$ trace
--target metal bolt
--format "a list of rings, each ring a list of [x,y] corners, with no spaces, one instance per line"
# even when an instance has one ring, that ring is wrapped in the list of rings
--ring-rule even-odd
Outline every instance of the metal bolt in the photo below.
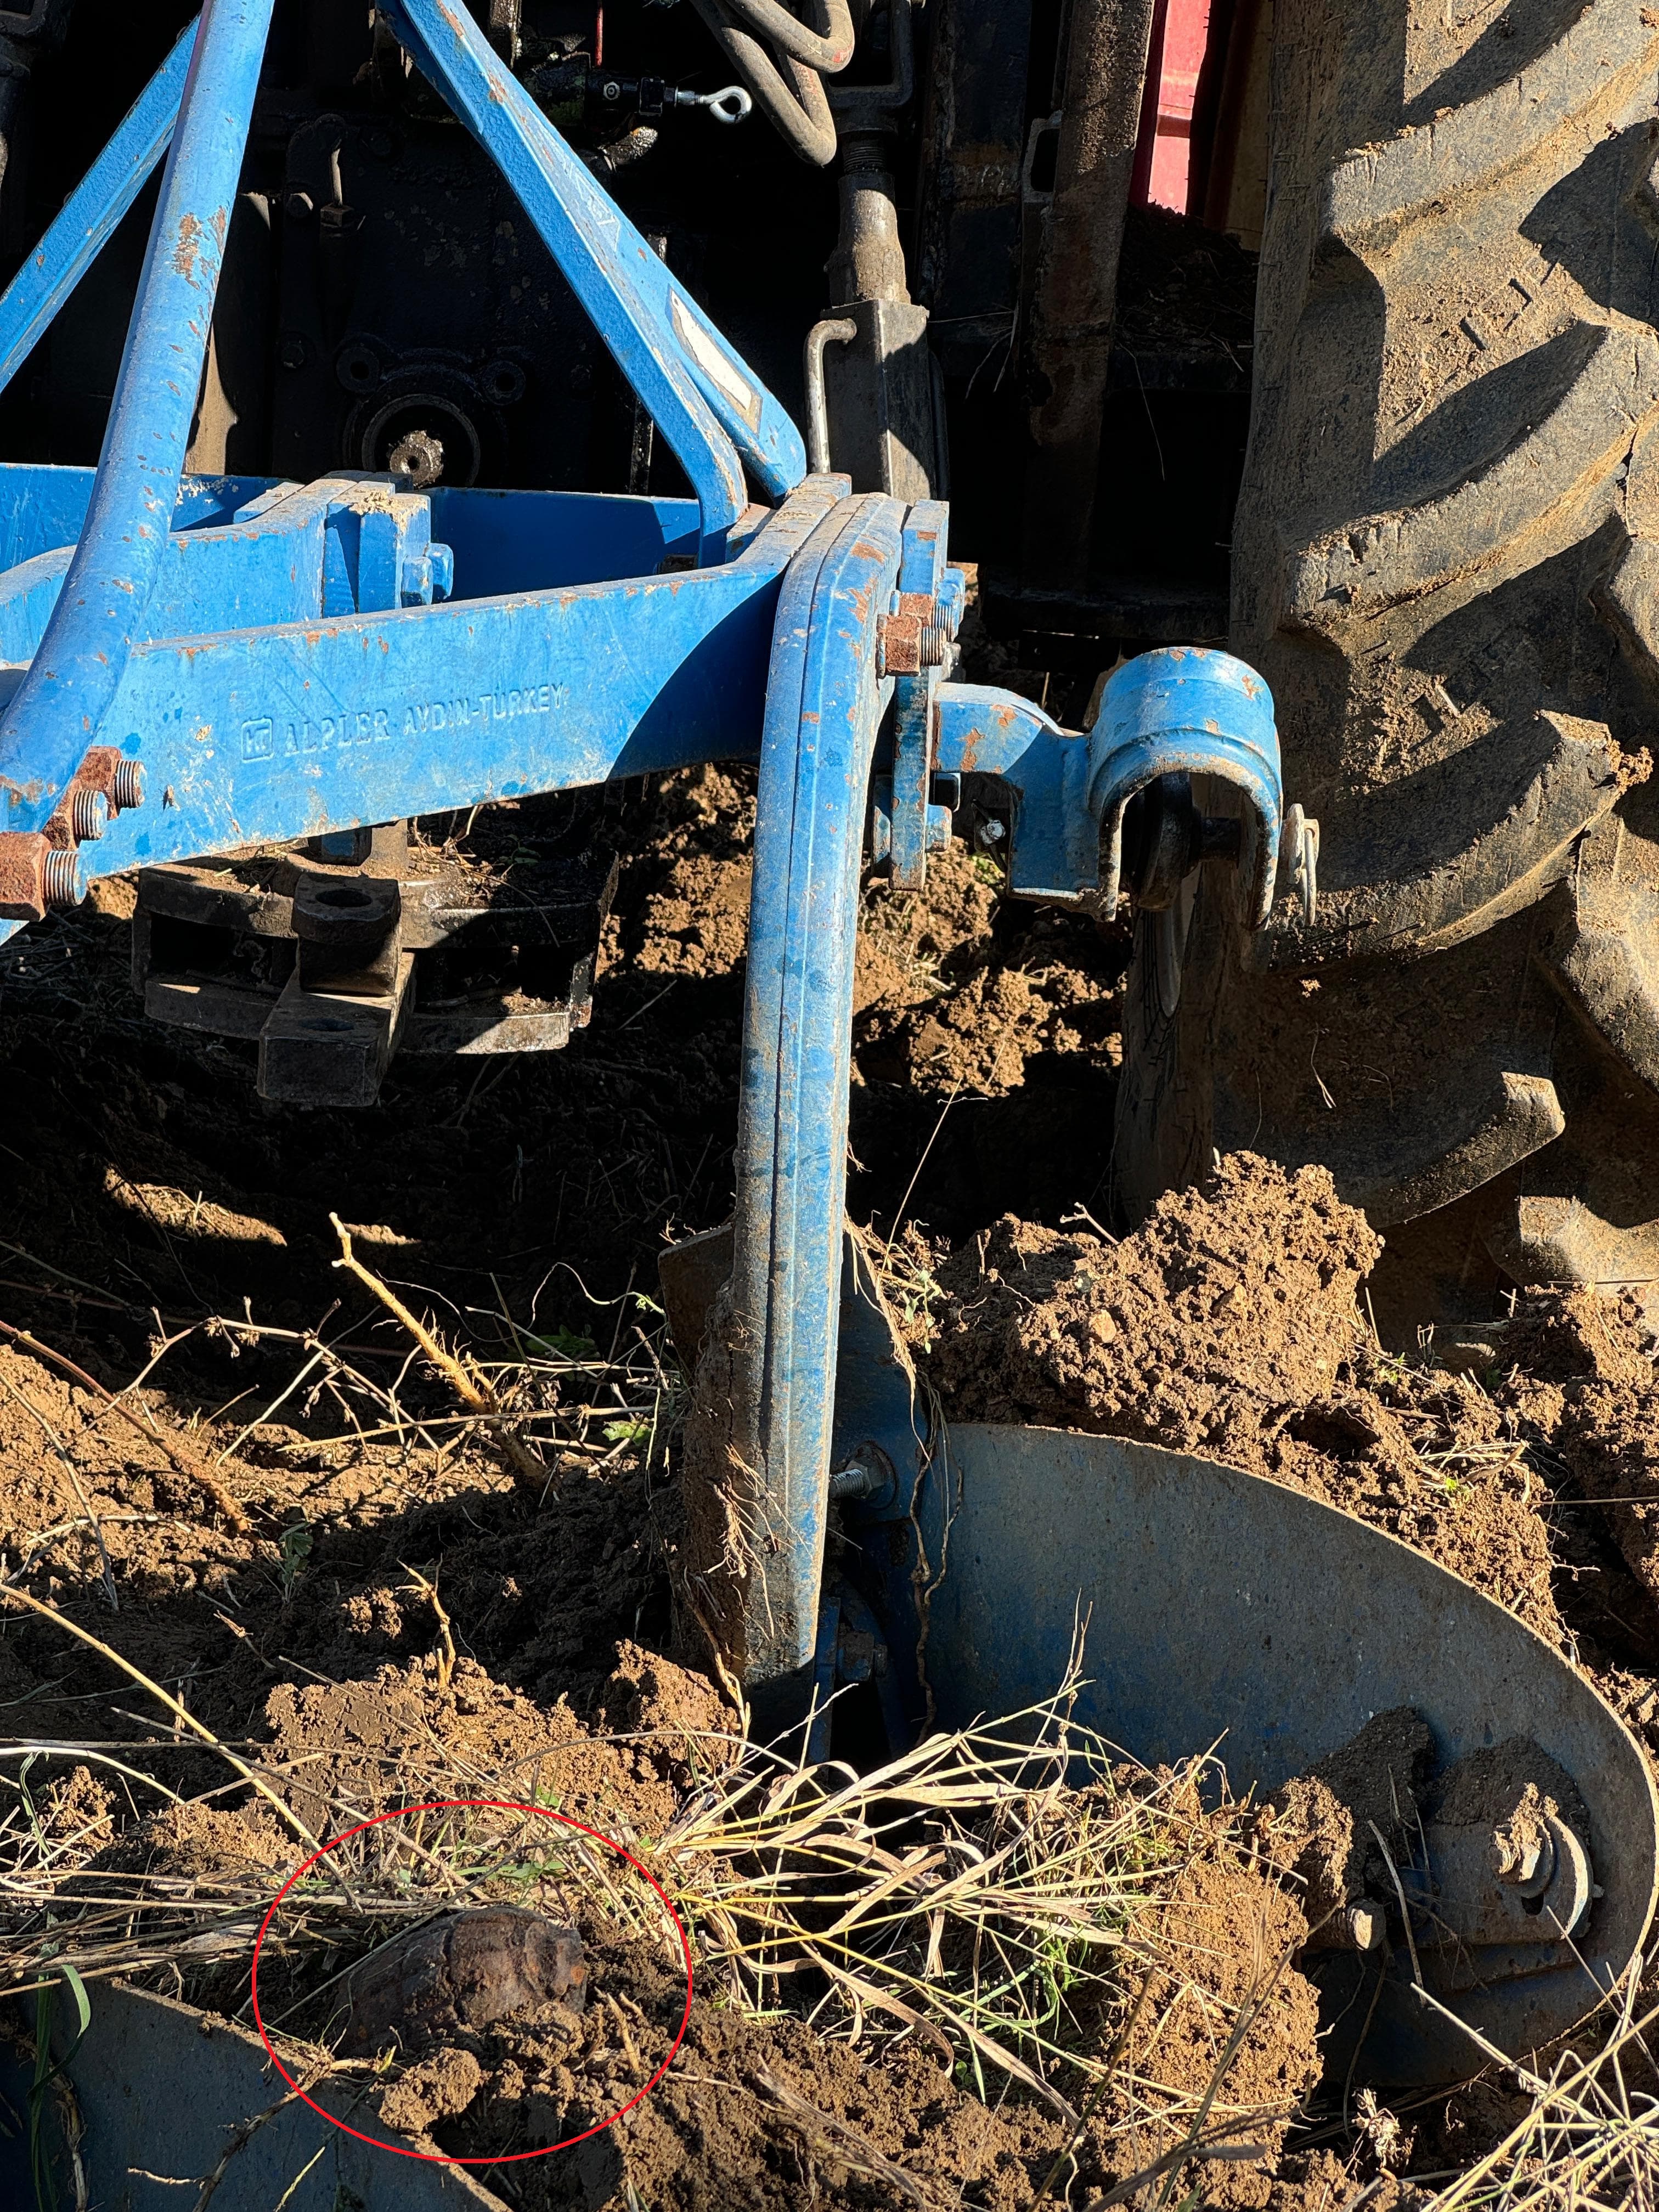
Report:
[[[830,1474],[830,1496],[840,1502],[872,1502],[878,1505],[887,1503],[896,1492],[896,1474],[890,1459],[878,1445],[867,1442],[860,1446],[857,1456]]]
[[[950,650],[950,635],[937,603],[924,594],[895,594],[890,611],[878,629],[878,676],[915,674],[928,667],[944,665]]]
[[[143,801],[143,769],[141,762],[124,758],[117,766],[112,781],[113,803],[118,811],[142,806]]]
[[[304,222],[314,212],[314,204],[310,195],[304,191],[296,189],[287,193],[284,201],[284,210],[289,219],[296,222]]]
[[[74,790],[70,808],[70,824],[76,841],[95,841],[102,836],[111,817],[110,801],[103,791],[82,787]]]
[[[46,906],[52,910],[78,906],[86,897],[87,885],[82,872],[78,853],[74,848],[52,848],[44,855],[43,887]]]
[[[1494,1829],[1490,1853],[1491,1870],[1500,1883],[1517,1888],[1526,1897],[1540,1896],[1548,1887],[1555,1871],[1556,1854],[1553,1839],[1547,1830],[1522,1828],[1506,1820]]]
[[[291,370],[298,370],[305,366],[307,357],[307,348],[304,338],[297,335],[290,335],[283,341],[280,356],[282,366]]]
[[[488,396],[496,404],[506,405],[514,404],[524,397],[527,381],[524,370],[516,362],[505,358],[491,364],[486,372],[483,381]]]
[[[992,850],[1006,837],[1006,826],[1000,817],[987,817],[979,823],[975,832],[976,842],[987,851]]]
[[[425,490],[438,483],[442,477],[446,453],[442,441],[427,429],[419,427],[400,438],[386,457],[389,471],[403,479],[411,491]]]
[[[371,348],[361,343],[353,343],[342,349],[337,358],[337,374],[345,389],[360,393],[373,391],[380,381],[381,368],[379,357]]]
[[[1300,897],[1305,927],[1314,927],[1317,918],[1317,889],[1320,847],[1320,825],[1316,818],[1307,816],[1299,804],[1291,805],[1285,814],[1283,836],[1291,886]]]
[[[873,1492],[884,1486],[887,1478],[878,1471],[854,1462],[832,1473],[830,1483],[830,1496],[838,1500],[860,1500],[869,1498]]]

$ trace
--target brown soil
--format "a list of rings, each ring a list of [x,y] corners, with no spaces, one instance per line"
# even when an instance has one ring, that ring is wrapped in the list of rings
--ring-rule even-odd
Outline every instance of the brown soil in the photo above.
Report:
[[[1409,1845],[1433,1755],[1432,1735],[1420,1716],[1409,1709],[1376,1716],[1353,1741],[1273,1794],[1263,1813],[1264,1848],[1299,1881],[1304,1908],[1318,1941],[1340,1941],[1338,1915],[1352,1902],[1388,1899],[1391,1882],[1383,1850],[1397,1863],[1410,1857]]]
[[[1246,1153],[1226,1158],[1201,1188],[1164,1196],[1140,1230],[1119,1242],[1093,1230],[1055,1230],[1005,1218],[937,1267],[938,1296],[914,1323],[925,1369],[947,1413],[961,1419],[1040,1423],[1129,1437],[1205,1455],[1288,1483],[1383,1527],[1481,1588],[1558,1645],[1565,1634],[1551,1588],[1552,1559],[1540,1483],[1528,1464],[1517,1420],[1464,1375],[1415,1370],[1382,1354],[1367,1332],[1355,1295],[1382,1247],[1360,1213],[1340,1202],[1324,1169],[1288,1171]]]
[[[861,1078],[905,1083],[925,1091],[995,1097],[1022,1088],[1033,1060],[1088,1053],[1115,1065],[1119,1000],[1114,958],[1091,922],[1062,915],[1031,916],[1018,935],[1000,945],[992,932],[1000,870],[960,841],[930,860],[927,886],[921,895],[873,890],[866,902],[855,991],[855,1051]]]
[[[538,1507],[489,1462],[465,1454],[438,1480],[367,1449],[319,1470],[297,1431],[263,1431],[258,1459],[232,1454],[220,1471],[253,1524],[239,1534],[201,1512],[123,1519],[171,1479],[167,1456],[30,1357],[2,1352],[14,1421],[0,1449],[8,1560],[30,1589],[185,1694],[198,1717],[253,1749],[307,1826],[468,1789],[542,1798],[602,1828],[651,1838],[732,1755],[731,1713],[715,1688],[625,1633],[656,1586],[646,1470],[573,1477]],[[808,2197],[827,2207],[970,2202],[1016,2212],[1066,2148],[1068,2130],[1047,2107],[1022,2099],[987,2104],[921,2039],[863,2051],[821,2039],[800,2021],[757,2021],[699,1996],[682,2053],[660,2091],[582,2157],[502,2172],[501,2191],[526,2208],[638,2201],[675,2212],[740,2203],[783,2211]],[[1303,1924],[1298,1907],[1262,1867],[1239,1857],[1220,1822],[1164,1905],[1157,1981],[1131,2041],[1136,2075],[1168,2104],[1169,2122],[1103,2110],[1073,2148],[1080,2183],[1103,2188],[1178,2146],[1242,2002],[1257,2011],[1227,2078],[1221,2109],[1267,2107],[1249,2136],[1268,2154],[1261,2162],[1192,2169],[1218,2204],[1260,2206],[1293,2107],[1318,2074],[1312,1991],[1288,1962]],[[672,1961],[595,1923],[583,1929],[592,1975],[586,2014],[535,2007],[424,2050],[376,2094],[384,2122],[465,2156],[554,2138],[624,2102],[668,2048],[684,1990]],[[145,1819],[83,1765],[40,1795],[47,1832],[73,1839],[94,1875],[166,1881],[176,1895],[237,1876],[274,1888],[301,1847],[258,1802],[175,1806]],[[8,1619],[0,1642],[14,1727],[28,1735],[84,1734],[100,1705],[144,1714],[143,1693],[50,1623]],[[234,2011],[246,1998],[246,1948],[203,1969],[194,1995]],[[183,1744],[159,1761],[172,1788],[220,1788],[224,1767]],[[282,1530],[302,1525],[313,1540],[284,1581]],[[430,1598],[408,1560],[437,1589],[459,1650],[451,1654]],[[110,1607],[94,1534],[101,1526],[120,1609]],[[64,1490],[65,1465],[26,1399],[62,1441],[82,1493]],[[158,1398],[151,1412],[164,1438],[177,1439],[175,1417]]]
[[[923,892],[896,893],[878,880],[866,893],[855,981],[855,1081],[883,1081],[929,1091],[997,1097],[1024,1085],[1028,1062],[1041,1056],[1090,1054],[1115,1065],[1120,955],[1105,949],[1093,922],[1045,912],[1012,913],[1000,939],[994,930],[1001,869],[961,839],[930,860]],[[746,947],[754,808],[751,775],[706,769],[690,772],[675,788],[680,817],[655,847],[667,873],[642,904],[637,963],[646,973],[723,978],[740,968]]]
[[[672,975],[727,976],[741,965],[746,947],[755,801],[753,773],[707,767],[686,773],[678,784],[674,812],[678,817],[656,842],[655,859],[666,866],[660,884],[645,898],[641,912],[637,964],[647,973]]]
[[[57,921],[8,949],[0,1310],[118,1390],[157,1352],[162,1363],[128,1401],[153,1437],[25,1348],[0,1349],[0,1563],[7,1577],[118,1651],[279,1777],[283,1803],[309,1826],[331,1799],[370,1813],[464,1779],[535,1792],[597,1825],[656,1835],[733,1757],[732,1712],[714,1685],[664,1658],[678,1494],[659,1441],[632,1433],[556,1453],[546,1498],[528,1496],[486,1451],[351,1433],[371,1399],[293,1382],[317,1327],[414,1419],[453,1412],[396,1329],[334,1271],[331,1207],[350,1218],[364,1256],[486,1358],[514,1358],[527,1329],[566,1348],[630,1344],[661,1233],[719,1219],[729,1189],[750,806],[743,774],[702,772],[625,793],[612,808],[626,860],[591,1030],[557,1061],[396,1065],[380,1108],[355,1121],[259,1110],[245,1051],[149,1029],[128,1001],[118,905]],[[858,980],[853,1202],[860,1218],[911,1222],[909,1323],[927,1377],[959,1417],[1042,1420],[1139,1437],[1230,1460],[1376,1519],[1577,1650],[1633,1723],[1659,1743],[1659,1631],[1650,1524],[1653,1368],[1638,1317],[1589,1300],[1528,1300],[1471,1373],[1385,1358],[1355,1304],[1378,1241],[1313,1170],[1290,1176],[1242,1155],[1120,1242],[1076,1209],[1102,1219],[1121,938],[999,903],[992,864],[956,847],[916,898],[871,888]],[[660,2091],[580,2162],[502,2172],[509,2202],[682,2207],[1026,2206],[1068,2143],[1048,2104],[951,2075],[927,2037],[828,2041],[798,2018],[757,2020],[700,1995],[684,2049]],[[1338,2158],[1285,2132],[1318,2074],[1310,1987],[1287,1960],[1323,1898],[1349,1899],[1375,1878],[1363,1839],[1385,1774],[1401,1804],[1413,1749],[1407,1729],[1301,1783],[1243,1844],[1218,1828],[1159,1905],[1164,1945],[1125,2055],[1169,2111],[1097,2113],[1052,2193],[1079,2205],[1168,2153],[1243,2002],[1256,2006],[1219,2101],[1274,2112],[1244,2132],[1265,2157],[1188,2162],[1179,2191],[1262,2212],[1340,2212],[1382,2155],[1360,2125]],[[299,1841],[131,1681],[58,1625],[0,1613],[0,1696],[15,1734],[73,1743],[156,1735],[142,1759],[191,1803],[154,1812],[71,1755],[31,1784],[42,1834],[94,1869],[192,1886],[290,1869]],[[485,2151],[617,2102],[673,2029],[683,1989],[661,1958],[586,1928],[595,1998],[577,2028],[531,2013],[434,2052],[385,2087],[386,2122]],[[1467,2158],[1514,2115],[1496,2089],[1417,2121],[1419,2163]],[[212,1967],[204,1992],[229,2008],[246,1996],[246,1952]]]
[[[1117,2158],[1134,2170],[1154,2166],[1184,2139],[1230,2046],[1237,2046],[1212,2109],[1217,2116],[1265,2110],[1280,2117],[1241,2127],[1230,2139],[1228,2158],[1202,2165],[1202,2203],[1251,2212],[1271,2203],[1273,2171],[1292,2116],[1316,2085],[1321,2070],[1316,1997],[1311,1984],[1288,1963],[1306,1940],[1308,1923],[1303,1911],[1276,1880],[1254,1868],[1219,1856],[1197,1862],[1182,1877],[1164,1908],[1158,1933],[1159,1963],[1136,1993],[1146,2000],[1124,2045],[1124,2062],[1164,2116],[1116,2115]]]
[[[1523,1304],[1504,1339],[1504,1350],[1530,1377],[1522,1389],[1534,1419],[1552,1427],[1557,1448],[1587,1499],[1603,1501],[1609,1526],[1631,1571],[1652,1599],[1659,1601],[1659,1390],[1656,1386],[1651,1333],[1641,1306],[1632,1296],[1619,1303],[1580,1291],[1556,1302]]]

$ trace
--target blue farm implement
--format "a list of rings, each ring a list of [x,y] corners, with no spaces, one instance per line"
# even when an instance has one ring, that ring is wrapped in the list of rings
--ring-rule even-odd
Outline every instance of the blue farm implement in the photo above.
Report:
[[[1373,1528],[1261,1479],[1147,1448],[1042,1430],[929,1429],[844,1206],[854,943],[866,865],[911,888],[965,818],[990,825],[1008,896],[1112,914],[1125,897],[1156,918],[1159,990],[1171,1011],[1181,988],[1183,894],[1200,866],[1233,887],[1242,932],[1261,930],[1280,890],[1315,912],[1318,827],[1283,801],[1273,702],[1262,680],[1224,653],[1160,648],[1118,668],[1088,732],[1063,730],[1023,696],[951,680],[964,580],[949,558],[947,504],[864,492],[809,459],[795,425],[520,86],[458,0],[391,0],[383,11],[406,53],[498,167],[691,486],[684,499],[422,486],[421,461],[304,483],[188,475],[185,464],[272,0],[210,0],[0,302],[0,365],[14,372],[165,152],[160,198],[99,468],[3,467],[0,915],[15,930],[82,899],[92,878],[142,871],[141,949],[151,1012],[258,1037],[267,1095],[293,1101],[370,1099],[395,1048],[475,1050],[562,1042],[586,1005],[580,943],[609,896],[602,866],[537,908],[414,871],[398,828],[413,817],[717,761],[756,763],[758,787],[732,1224],[670,1255],[664,1279],[700,1357],[686,1468],[691,1534],[685,1601],[759,1716],[793,1724],[848,1683],[872,1684],[891,1741],[1052,1692],[1087,1619],[1085,1717],[1144,1759],[1221,1745],[1236,1788],[1270,1788],[1347,1741],[1378,1711],[1410,1705],[1428,1718],[1447,1775],[1524,1739],[1579,1807],[1516,1871],[1476,1823],[1430,1825],[1419,1863],[1315,1963],[1339,2029],[1372,2080],[1438,2081],[1549,2040],[1592,2009],[1637,1954],[1655,1897],[1656,1802],[1638,1748],[1578,1674],[1498,1606]],[[436,955],[541,933],[563,962],[536,1001],[427,992]],[[191,930],[281,945],[255,989],[203,975],[187,955]],[[137,2063],[116,2014],[102,2026],[109,2068]],[[237,875],[238,857],[276,846],[281,860]]]

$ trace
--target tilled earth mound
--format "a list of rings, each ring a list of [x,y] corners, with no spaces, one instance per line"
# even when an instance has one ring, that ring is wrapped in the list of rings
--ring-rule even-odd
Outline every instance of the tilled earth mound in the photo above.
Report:
[[[243,1049],[147,1028],[128,999],[118,924],[73,915],[16,942],[0,1041],[14,1172],[0,1194],[4,1311],[98,1377],[94,1389],[22,1345],[0,1348],[0,1576],[58,1617],[0,1607],[0,1697],[17,1740],[58,1746],[27,1771],[33,1838],[60,1875],[211,1887],[283,1879],[331,1802],[365,1815],[440,1792],[520,1789],[574,1817],[648,1838],[717,1788],[739,1747],[720,1688],[665,1657],[678,1490],[663,1442],[684,1405],[660,1340],[637,1302],[664,1227],[718,1218],[730,1182],[753,783],[741,772],[694,771],[617,802],[628,853],[591,1029],[560,1060],[398,1063],[380,1107],[353,1123],[258,1109]],[[1514,1609],[1577,1657],[1635,1724],[1659,1741],[1659,1427],[1650,1348],[1635,1309],[1580,1295],[1519,1302],[1514,1319],[1461,1346],[1408,1361],[1383,1352],[1365,1316],[1364,1282],[1380,1242],[1317,1170],[1288,1173],[1243,1154],[1115,1240],[1080,1208],[1105,1217],[1108,1128],[1122,933],[1008,907],[994,866],[961,846],[938,858],[919,896],[872,887],[860,944],[852,1146],[854,1209],[908,1231],[902,1310],[922,1373],[956,1418],[1050,1423],[1156,1441],[1291,1483],[1384,1526]],[[1135,2099],[1106,2098],[1079,2135],[1036,2090],[980,2073],[924,2027],[873,2016],[833,2040],[812,2026],[825,1989],[768,1984],[759,2017],[702,1991],[662,2088],[580,2160],[498,2175],[507,2201],[552,2208],[1078,2207],[1157,2167],[1137,2186],[1242,2212],[1387,2212],[1401,2194],[1389,2166],[1443,2170],[1486,2148],[1516,2114],[1516,2093],[1491,2082],[1400,2123],[1344,2109],[1313,2142],[1286,2133],[1320,2072],[1310,1990],[1291,1958],[1307,1906],[1366,1873],[1342,1861],[1321,1783],[1255,1839],[1195,1810],[1190,1862],[1158,1899],[1159,1937],[1121,2053]],[[465,2155],[604,2112],[667,2045],[684,2002],[658,1948],[585,1927],[593,2001],[569,2016],[500,2021],[384,2085],[386,2122]],[[305,1366],[342,1279],[328,1212],[359,1224],[360,1250],[482,1358],[542,1358],[549,1346],[603,1369],[617,1343],[661,1360],[654,1408],[603,1406],[577,1449],[549,1449],[545,1495],[514,1482],[477,1434],[454,1446],[441,1384],[365,1300],[326,1319],[338,1357],[376,1378],[373,1406],[339,1368]],[[1219,2102],[1274,2111],[1237,2149],[1202,2163],[1178,2156],[1244,2003],[1253,2011]],[[245,2003],[248,1945],[204,1958],[198,1994],[231,2012]],[[272,1802],[196,1743],[192,1720],[270,1777]],[[183,1803],[154,1800],[99,1764],[99,1748],[154,1773]],[[178,1701],[163,1713],[92,1636]],[[164,1364],[142,1389],[121,1387],[154,1354]]]
[[[1285,1482],[1376,1523],[1484,1589],[1558,1646],[1565,1634],[1553,1594],[1546,1489],[1528,1455],[1528,1429],[1516,1408],[1465,1374],[1411,1366],[1380,1350],[1355,1295],[1382,1247],[1360,1212],[1341,1202],[1322,1167],[1291,1171],[1243,1153],[1223,1161],[1202,1188],[1164,1196],[1141,1230],[1119,1241],[1093,1229],[1057,1230],[1005,1217],[937,1265],[938,1297],[914,1312],[920,1361],[948,1417],[978,1421],[1043,1424],[1127,1437],[1215,1459]]]

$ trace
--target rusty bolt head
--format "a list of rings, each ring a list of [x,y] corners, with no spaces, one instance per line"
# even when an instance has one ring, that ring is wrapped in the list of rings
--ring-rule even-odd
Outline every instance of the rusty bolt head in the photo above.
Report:
[[[920,673],[924,668],[944,665],[950,648],[950,634],[935,602],[924,593],[897,594],[896,608],[882,622],[878,629],[878,673],[883,677]]]
[[[878,639],[877,673],[883,677],[919,673],[921,670],[921,624],[915,616],[897,615],[887,617],[879,626]]]
[[[49,848],[45,836],[38,831],[0,831],[0,919],[26,922],[40,920],[46,905],[42,882],[45,856]]]

